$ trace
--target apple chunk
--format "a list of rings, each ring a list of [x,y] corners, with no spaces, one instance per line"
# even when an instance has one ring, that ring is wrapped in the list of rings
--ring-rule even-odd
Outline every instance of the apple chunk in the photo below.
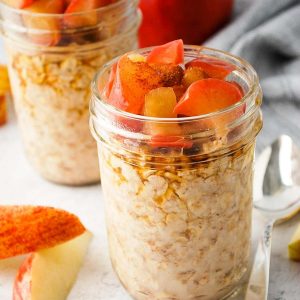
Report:
[[[300,225],[299,225],[296,231],[293,236],[291,241],[288,246],[288,253],[289,257],[291,260],[300,261]]]
[[[85,231],[84,227],[78,218],[74,215],[66,211],[50,207],[30,206],[0,206],[0,259],[7,258],[40,250],[58,245],[72,239]]]
[[[21,266],[15,280],[13,292],[13,300],[65,300],[76,279],[78,273],[81,266],[91,238],[92,236],[90,232],[87,231],[74,239],[60,245],[47,249],[41,250],[35,253],[30,254]]]
[[[117,108],[118,108],[134,114],[141,114],[144,105],[145,95],[152,90],[161,87],[171,87],[180,84],[183,76],[183,69],[179,66],[170,64],[150,63],[145,62],[140,55],[125,54],[118,61],[117,66],[113,66],[111,75],[107,87],[109,97],[106,101]]]
[[[205,73],[210,77],[212,78],[223,79],[233,71],[236,69],[234,65],[220,59],[203,55],[199,55],[199,57],[191,61],[186,64],[186,68],[188,69],[191,67],[197,67],[202,68]]]

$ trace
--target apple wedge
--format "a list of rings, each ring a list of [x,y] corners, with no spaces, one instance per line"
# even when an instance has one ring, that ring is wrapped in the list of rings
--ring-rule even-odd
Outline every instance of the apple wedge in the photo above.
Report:
[[[92,236],[90,232],[86,231],[84,233],[74,239],[57,246],[47,249],[41,250],[35,253],[30,254],[21,266],[15,279],[13,291],[13,300],[65,300],[70,290],[76,279],[78,273],[81,266],[91,238]]]
[[[291,240],[291,241],[288,246],[288,255],[291,260],[300,261],[300,225],[299,225]]]
[[[25,254],[43,249],[52,247],[65,242],[74,238],[85,232],[85,229],[78,217],[66,211],[50,207],[30,206],[0,206],[0,259],[8,258],[18,255]]]

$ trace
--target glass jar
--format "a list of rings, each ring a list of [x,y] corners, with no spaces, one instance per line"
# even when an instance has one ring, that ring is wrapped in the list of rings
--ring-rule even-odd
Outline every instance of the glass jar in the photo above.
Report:
[[[89,113],[90,85],[96,70],[108,61],[124,52],[137,48],[137,32],[140,22],[140,14],[137,8],[137,0],[120,0],[116,3],[91,11],[72,14],[43,14],[14,9],[0,3],[0,21],[8,57],[8,63],[13,96],[19,125],[27,156],[34,167],[44,178],[57,183],[72,185],[81,185],[93,183],[100,180],[96,144],[90,133],[88,123]],[[92,16],[93,24],[89,23],[85,26],[74,27],[75,22],[84,22]]]
[[[222,299],[232,293],[239,285],[248,267],[251,239],[253,160],[256,137],[262,126],[260,107],[262,94],[257,75],[251,66],[243,60],[224,52],[197,46],[185,46],[185,61],[189,61],[203,54],[221,59],[235,65],[236,69],[225,79],[238,83],[244,91],[245,96],[240,102],[221,111],[195,117],[175,118],[154,118],[131,114],[117,109],[106,103],[101,93],[107,81],[112,65],[116,60],[105,65],[96,76],[93,85],[90,126],[93,134],[98,144],[102,184],[105,200],[105,209],[111,261],[114,269],[123,285],[135,299]],[[162,126],[172,128],[175,124],[181,127],[182,135],[178,136],[170,130],[170,136],[164,138],[168,143],[157,147],[147,129],[151,126]],[[242,109],[243,113],[236,118],[231,118],[236,111]],[[151,48],[138,50],[140,54],[147,55]]]

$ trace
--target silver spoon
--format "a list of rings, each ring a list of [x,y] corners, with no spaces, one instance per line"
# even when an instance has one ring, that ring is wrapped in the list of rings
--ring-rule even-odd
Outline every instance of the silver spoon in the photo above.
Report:
[[[254,206],[262,215],[264,222],[264,230],[259,242],[253,266],[245,296],[245,300],[266,300],[268,293],[271,246],[271,240],[272,230],[275,223],[283,222],[289,219],[299,211],[300,207],[300,151],[295,145],[289,136],[283,135],[270,146],[264,150],[257,160],[254,181],[254,186],[259,188],[254,190]]]

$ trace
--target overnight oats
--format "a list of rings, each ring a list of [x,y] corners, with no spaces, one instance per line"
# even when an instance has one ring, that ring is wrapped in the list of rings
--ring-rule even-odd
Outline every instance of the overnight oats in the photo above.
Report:
[[[140,21],[140,17],[137,7],[137,1],[115,0],[96,1],[88,0],[54,0],[16,1],[4,0],[8,5],[0,4],[1,21],[3,28],[13,95],[20,129],[27,156],[34,167],[46,179],[62,184],[79,185],[87,184],[99,181],[99,170],[96,144],[90,133],[88,123],[89,115],[90,85],[95,73],[104,63],[121,54],[137,47],[137,31]]]
[[[262,126],[260,107],[262,94],[256,73],[248,63],[227,53],[207,48],[192,46],[183,47],[182,41],[178,40],[165,45],[128,53],[104,66],[93,81],[93,96],[91,104],[91,130],[98,143],[101,175],[105,200],[106,220],[112,265],[122,283],[134,299],[156,300],[220,299],[225,298],[237,289],[248,267],[250,247],[251,231],[253,162],[255,139]]]

